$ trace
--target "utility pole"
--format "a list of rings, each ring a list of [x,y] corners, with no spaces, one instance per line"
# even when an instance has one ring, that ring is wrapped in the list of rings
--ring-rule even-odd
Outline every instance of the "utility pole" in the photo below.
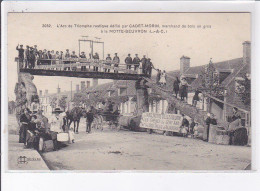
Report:
[[[72,80],[71,83],[71,100],[69,101],[72,101]]]

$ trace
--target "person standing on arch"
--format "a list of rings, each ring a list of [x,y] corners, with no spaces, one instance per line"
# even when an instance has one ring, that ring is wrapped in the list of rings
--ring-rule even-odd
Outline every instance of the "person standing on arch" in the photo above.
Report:
[[[148,58],[146,63],[146,67],[145,74],[149,76],[150,78],[152,74],[152,68],[154,68],[153,64],[152,63],[150,58]]]
[[[144,54],[142,60],[141,58],[142,68],[142,73],[145,74],[146,74],[146,65],[147,59],[145,55]]]
[[[179,91],[179,87],[180,81],[178,77],[176,77],[176,79],[173,84],[173,87],[176,98],[177,98]]]
[[[134,70],[137,71],[140,65],[141,60],[140,59],[138,56],[138,54],[135,54],[135,58],[133,60]]]
[[[109,53],[106,58],[106,62],[105,65],[110,67],[111,65],[112,59]],[[104,72],[110,72],[110,68],[107,69],[106,67],[104,70]]]
[[[17,51],[18,49],[18,57],[19,61],[18,59],[19,67],[19,68],[23,68],[24,56],[24,52],[23,45],[20,45],[20,48],[17,47],[19,47],[19,43],[16,48]]]
[[[131,56],[131,54],[127,54],[129,55],[125,58],[126,69],[130,69],[131,70],[132,63],[133,63]]]
[[[116,52],[115,55],[113,59],[114,67],[117,69],[113,71],[116,73],[118,73],[117,67],[118,68],[120,62],[120,58],[118,56]]]

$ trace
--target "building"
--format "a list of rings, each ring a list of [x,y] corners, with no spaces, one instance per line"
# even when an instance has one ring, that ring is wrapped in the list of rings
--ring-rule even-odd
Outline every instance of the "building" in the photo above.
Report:
[[[197,107],[203,110],[214,113],[219,120],[227,121],[228,117],[232,115],[232,108],[237,107],[243,114],[243,118],[250,118],[250,116],[246,116],[250,110],[250,105],[245,105],[237,94],[236,90],[239,80],[243,80],[244,75],[250,76],[251,52],[251,44],[249,41],[245,41],[241,47],[243,50],[243,54],[240,58],[236,58],[211,64],[216,68],[214,75],[217,75],[219,80],[218,83],[224,90],[223,96],[213,100],[211,103],[207,103],[206,96],[201,96],[201,102],[197,103]],[[83,92],[86,96],[86,105],[94,105],[97,107],[101,107],[103,101],[110,100],[118,104],[122,115],[131,115],[135,112],[136,106],[136,96],[135,81],[114,80],[113,82],[94,86],[88,88]],[[185,77],[190,86],[189,89],[188,104],[192,104],[192,100],[195,90],[201,88],[202,84],[201,73],[204,71],[208,64],[192,67],[191,58],[187,56],[182,56],[180,59],[180,70],[167,72],[166,81],[166,89],[173,92],[173,83],[176,77]],[[148,92],[149,112],[161,113],[172,112],[169,103],[151,89],[148,88]],[[179,111],[174,111],[175,113],[179,113]],[[151,78],[155,79],[155,75]]]

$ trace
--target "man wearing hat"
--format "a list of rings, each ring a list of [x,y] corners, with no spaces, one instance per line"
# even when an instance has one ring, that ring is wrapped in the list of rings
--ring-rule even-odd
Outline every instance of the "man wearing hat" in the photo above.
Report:
[[[72,51],[71,58],[78,58],[78,57],[75,53],[75,51]]]
[[[35,66],[36,56],[34,52],[34,48],[32,47],[30,47],[29,56],[29,68],[33,69]]]
[[[120,62],[120,58],[116,55],[118,54],[116,52],[115,55],[113,59],[114,67],[118,67]],[[118,73],[118,70],[113,71],[116,73]]]
[[[30,53],[30,48],[27,44],[26,46],[25,55],[25,68],[29,67],[29,61],[30,57],[29,59]]]
[[[55,108],[53,112],[52,112],[53,114],[51,118],[50,119],[51,127],[51,131],[58,132],[60,132],[62,128],[63,122],[63,120],[61,116],[60,118],[60,113],[64,113],[63,112],[60,108]]]
[[[95,62],[98,62],[99,60],[99,56],[97,52],[96,52],[94,56],[93,54],[93,58]],[[94,71],[98,71],[98,67],[96,66],[94,66]]]
[[[147,59],[145,55],[144,54],[142,60],[141,58],[142,68],[142,73],[145,74],[146,74],[146,67]]]
[[[138,54],[135,54],[135,58],[133,59],[134,69],[136,72],[137,70],[138,69],[140,65],[140,61],[141,61],[139,57],[138,58]]]
[[[106,64],[107,66],[111,66],[111,63],[112,59],[109,53],[106,58],[106,62],[107,60]],[[110,72],[110,71],[109,67],[107,70],[105,67],[104,72]]]
[[[152,68],[154,68],[154,67],[152,63],[150,58],[147,59],[146,67],[146,71],[145,71],[148,76],[149,74],[150,78],[152,73]]]
[[[129,69],[131,69],[131,66],[133,62],[130,54],[128,54],[128,55],[125,59],[126,68]]]
[[[67,60],[71,58],[71,56],[69,50],[70,49],[66,49],[66,52],[64,58]],[[64,61],[64,64],[70,64],[70,61]],[[70,70],[70,67],[64,67],[64,70]]]
[[[62,132],[63,119],[60,115],[63,111],[59,108],[55,108],[53,112],[52,112],[53,114],[50,119],[50,134],[53,141],[55,151],[57,148],[57,134],[60,132]]]
[[[86,58],[85,52],[80,52],[82,53],[78,56],[81,58]],[[86,66],[81,66],[81,71],[85,71],[86,70]]]
[[[86,56],[85,52],[81,52],[80,57],[81,58],[86,58]]]
[[[23,45],[20,45],[20,48],[17,47],[19,47],[19,43],[16,48],[16,50],[18,50],[19,65],[20,69],[21,68],[23,67],[24,57],[24,52]]]
[[[217,125],[217,119],[216,121],[215,117],[213,113],[208,113],[207,116],[206,121],[205,119],[206,127],[205,126],[204,131],[206,131],[206,137],[205,141],[207,141],[208,143],[209,137],[210,124],[215,125]]]

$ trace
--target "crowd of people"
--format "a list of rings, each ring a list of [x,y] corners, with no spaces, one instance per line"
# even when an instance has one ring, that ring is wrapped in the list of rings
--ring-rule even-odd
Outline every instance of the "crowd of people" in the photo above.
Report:
[[[23,143],[25,148],[32,148],[37,150],[42,151],[44,146],[43,143],[47,141],[52,142],[53,148],[55,150],[59,149],[60,143],[64,141],[64,137],[69,137],[65,142],[70,144],[75,142],[74,133],[78,133],[78,127],[77,130],[74,126],[74,131],[70,126],[70,120],[73,120],[73,112],[72,114],[72,118],[70,118],[69,111],[64,112],[59,108],[55,108],[52,114],[49,118],[43,115],[43,111],[39,109],[39,110],[30,111],[30,109],[26,108],[21,110],[19,121],[20,126],[19,129],[19,143]],[[92,124],[95,116],[99,110],[106,114],[113,114],[114,117],[119,115],[118,105],[111,101],[107,101],[102,103],[102,108],[96,109],[93,105],[88,109],[81,108],[83,112],[82,111],[82,116],[86,118],[86,133],[91,133]],[[59,136],[63,140],[61,141],[59,140]]]
[[[15,48],[18,52],[18,59],[20,68],[25,68],[34,69],[36,65],[44,65],[59,64],[62,59],[64,64],[72,64],[77,62],[69,60],[68,59],[80,58],[84,58],[91,59],[95,62],[99,62],[100,58],[97,52],[95,54],[89,53],[88,58],[84,51],[80,52],[79,57],[74,50],[71,54],[68,48],[65,52],[61,51],[47,50],[46,49],[42,50],[38,50],[36,44],[32,47],[28,46],[28,44],[24,50],[23,45],[19,45]],[[125,59],[126,69],[137,71],[141,68],[142,69],[142,73],[151,76],[152,70],[154,67],[152,63],[150,58],[148,58],[144,55],[142,59],[139,58],[137,53],[133,59],[129,53]],[[105,65],[109,66],[113,66],[114,68],[118,68],[120,63],[120,59],[117,53],[115,53],[113,58],[108,54],[104,62]],[[98,66],[94,66],[93,71],[100,71],[100,68]],[[110,68],[103,68],[103,72],[110,72]],[[80,71],[85,71],[87,70],[86,66],[82,66]],[[71,70],[74,68],[66,67],[65,66],[64,70]],[[118,73],[118,69],[113,72]]]
[[[73,132],[71,132],[64,120],[64,119],[66,115],[63,111],[58,108],[57,108],[53,111],[53,115],[49,119],[43,115],[42,110],[29,111],[31,110],[27,108],[26,108],[21,111],[21,114],[19,120],[20,127],[19,132],[19,143],[23,143],[25,148],[33,148],[37,150],[42,151],[44,146],[44,144],[43,146],[44,141],[52,141],[53,149],[56,150],[59,148],[58,140],[57,137],[59,133],[66,133],[68,136],[68,143],[73,143],[74,141],[74,136]],[[40,144],[40,140],[43,140],[42,144]]]

